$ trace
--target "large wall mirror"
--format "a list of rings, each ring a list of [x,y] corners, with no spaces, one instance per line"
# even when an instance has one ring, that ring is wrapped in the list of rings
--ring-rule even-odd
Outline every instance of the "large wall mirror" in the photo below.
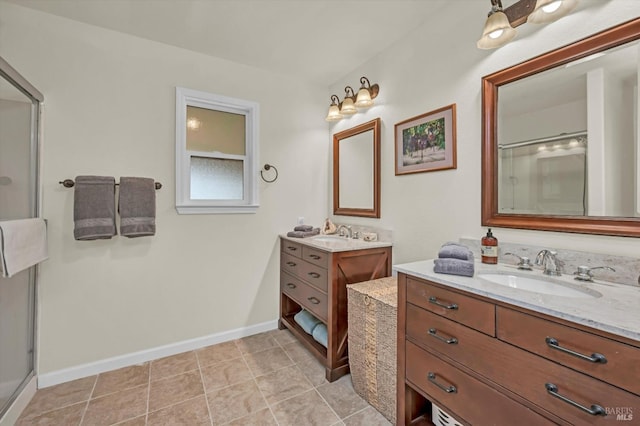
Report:
[[[341,215],[380,218],[380,118],[368,122],[335,134],[333,138],[333,211],[335,215]]]
[[[625,236],[640,236],[640,139],[637,122],[640,114],[638,80],[640,64],[640,18],[638,18],[522,63],[484,77],[482,83],[483,146],[482,155],[482,224],[488,226]]]

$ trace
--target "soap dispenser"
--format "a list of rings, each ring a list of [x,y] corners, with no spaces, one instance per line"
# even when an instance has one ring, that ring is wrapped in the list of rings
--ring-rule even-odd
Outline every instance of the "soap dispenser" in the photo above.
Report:
[[[481,240],[481,259],[482,263],[489,264],[498,264],[498,240],[494,237],[492,233],[491,228],[489,228],[487,234]]]

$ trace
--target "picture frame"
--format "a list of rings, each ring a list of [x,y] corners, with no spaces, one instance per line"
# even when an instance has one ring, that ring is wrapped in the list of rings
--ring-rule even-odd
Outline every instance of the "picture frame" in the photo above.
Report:
[[[413,117],[395,124],[395,176],[400,175],[427,172],[450,169],[456,169],[457,165],[456,150],[456,103]]]

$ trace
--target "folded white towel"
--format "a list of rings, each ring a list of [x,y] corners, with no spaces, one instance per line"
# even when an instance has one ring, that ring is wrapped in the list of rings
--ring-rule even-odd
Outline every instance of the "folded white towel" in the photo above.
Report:
[[[23,219],[7,221],[0,221],[0,263],[3,277],[10,277],[21,271],[26,269],[48,258],[46,227],[45,220],[38,218],[31,219]]]

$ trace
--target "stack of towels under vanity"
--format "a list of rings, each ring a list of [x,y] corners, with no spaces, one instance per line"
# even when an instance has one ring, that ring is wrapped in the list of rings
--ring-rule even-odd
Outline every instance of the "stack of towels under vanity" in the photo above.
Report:
[[[328,341],[327,329],[326,325],[308,311],[303,309],[294,316],[295,322],[307,333],[311,335],[319,343],[325,347],[327,347]]]
[[[293,231],[289,231],[287,234],[288,237],[301,238],[317,235],[320,233],[320,229],[314,227],[310,225],[297,225]]]
[[[472,251],[464,245],[452,242],[448,242],[441,246],[438,254],[438,258],[434,260],[434,272],[439,273],[472,277],[474,274],[474,257]]]

